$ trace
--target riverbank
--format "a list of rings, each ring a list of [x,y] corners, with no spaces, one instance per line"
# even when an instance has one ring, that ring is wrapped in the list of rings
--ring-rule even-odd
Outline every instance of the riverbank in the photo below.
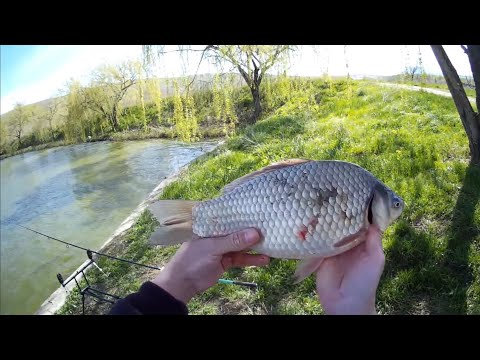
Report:
[[[149,127],[147,131],[136,129],[114,133],[101,137],[91,138],[82,143],[90,143],[104,141],[128,141],[152,139],[158,139],[179,140],[174,137],[171,129],[165,127],[163,128]],[[13,153],[0,155],[0,161],[7,158],[31,152],[43,150],[58,147],[80,144],[83,142],[63,141],[54,142],[37,145],[18,150]],[[217,126],[205,126],[199,128],[198,138],[202,141],[219,140],[225,137],[224,131],[223,127]]]
[[[229,139],[215,154],[195,162],[177,179],[164,188],[159,197],[165,199],[205,200],[217,196],[225,185],[238,178],[273,162],[288,158],[333,159],[354,162],[369,170],[404,198],[407,206],[401,218],[385,232],[383,240],[387,263],[377,292],[377,309],[380,314],[480,314],[480,204],[480,169],[468,163],[468,141],[452,99],[428,93],[352,81],[334,83],[328,86],[319,82],[296,93],[272,114]],[[231,269],[223,278],[259,283],[256,291],[230,285],[219,284],[196,296],[188,305],[191,314],[323,314],[315,292],[315,279],[310,277],[296,287],[291,281],[296,265],[295,261],[272,259],[269,266],[261,268]],[[133,226],[105,249],[109,254],[160,267],[175,253],[177,246],[152,249],[146,243],[155,226],[155,221],[148,212],[143,212]],[[142,282],[153,277],[156,272],[102,259],[98,262],[109,277],[93,269],[91,283],[100,289],[122,297],[138,289]],[[59,314],[79,314],[80,297],[73,291]],[[91,301],[88,305],[88,314],[105,314],[110,305],[100,305]]]

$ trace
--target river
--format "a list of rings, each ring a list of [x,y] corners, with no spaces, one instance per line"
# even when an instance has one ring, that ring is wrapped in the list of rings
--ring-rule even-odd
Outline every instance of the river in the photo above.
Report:
[[[1,185],[0,248],[0,314],[33,314],[47,297],[59,286],[56,274],[61,273],[65,278],[87,259],[85,252],[48,239],[17,226],[22,225],[37,230],[53,237],[96,250],[101,246],[122,222],[148,195],[165,177],[215,146],[214,142],[187,144],[165,140],[147,140],[130,142],[97,142],[56,148],[14,156],[0,161]]]

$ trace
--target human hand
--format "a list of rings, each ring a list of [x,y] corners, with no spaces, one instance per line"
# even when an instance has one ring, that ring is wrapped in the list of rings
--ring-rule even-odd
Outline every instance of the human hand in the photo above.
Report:
[[[269,264],[269,257],[262,255],[247,254],[248,249],[260,240],[259,233],[254,229],[248,229],[222,237],[196,239],[182,244],[174,256],[152,282],[161,287],[186,305],[193,296],[216,284],[218,280],[225,271],[233,267],[262,266]]]
[[[325,259],[317,271],[317,291],[320,302],[327,314],[376,314],[375,304],[376,292],[384,267],[385,259],[381,239],[382,235],[379,229],[375,226],[370,226],[366,235],[366,239],[363,243],[348,251],[339,255]]]

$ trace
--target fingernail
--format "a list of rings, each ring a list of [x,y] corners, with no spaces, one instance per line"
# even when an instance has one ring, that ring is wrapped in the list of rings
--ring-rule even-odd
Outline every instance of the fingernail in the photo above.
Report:
[[[244,233],[244,239],[247,244],[255,243],[258,240],[259,236],[257,231],[253,229],[247,229]]]

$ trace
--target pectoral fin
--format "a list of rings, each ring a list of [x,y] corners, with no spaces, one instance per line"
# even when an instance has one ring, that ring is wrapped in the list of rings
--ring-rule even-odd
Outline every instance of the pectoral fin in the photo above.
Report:
[[[324,259],[323,257],[317,257],[315,258],[311,258],[300,261],[297,266],[295,273],[293,277],[293,281],[294,285],[299,283],[305,279],[317,270],[320,266]]]
[[[367,229],[366,228],[362,228],[361,230],[354,234],[352,234],[343,238],[343,239],[333,245],[336,247],[340,247],[345,246],[359,240],[362,241],[367,231]]]

